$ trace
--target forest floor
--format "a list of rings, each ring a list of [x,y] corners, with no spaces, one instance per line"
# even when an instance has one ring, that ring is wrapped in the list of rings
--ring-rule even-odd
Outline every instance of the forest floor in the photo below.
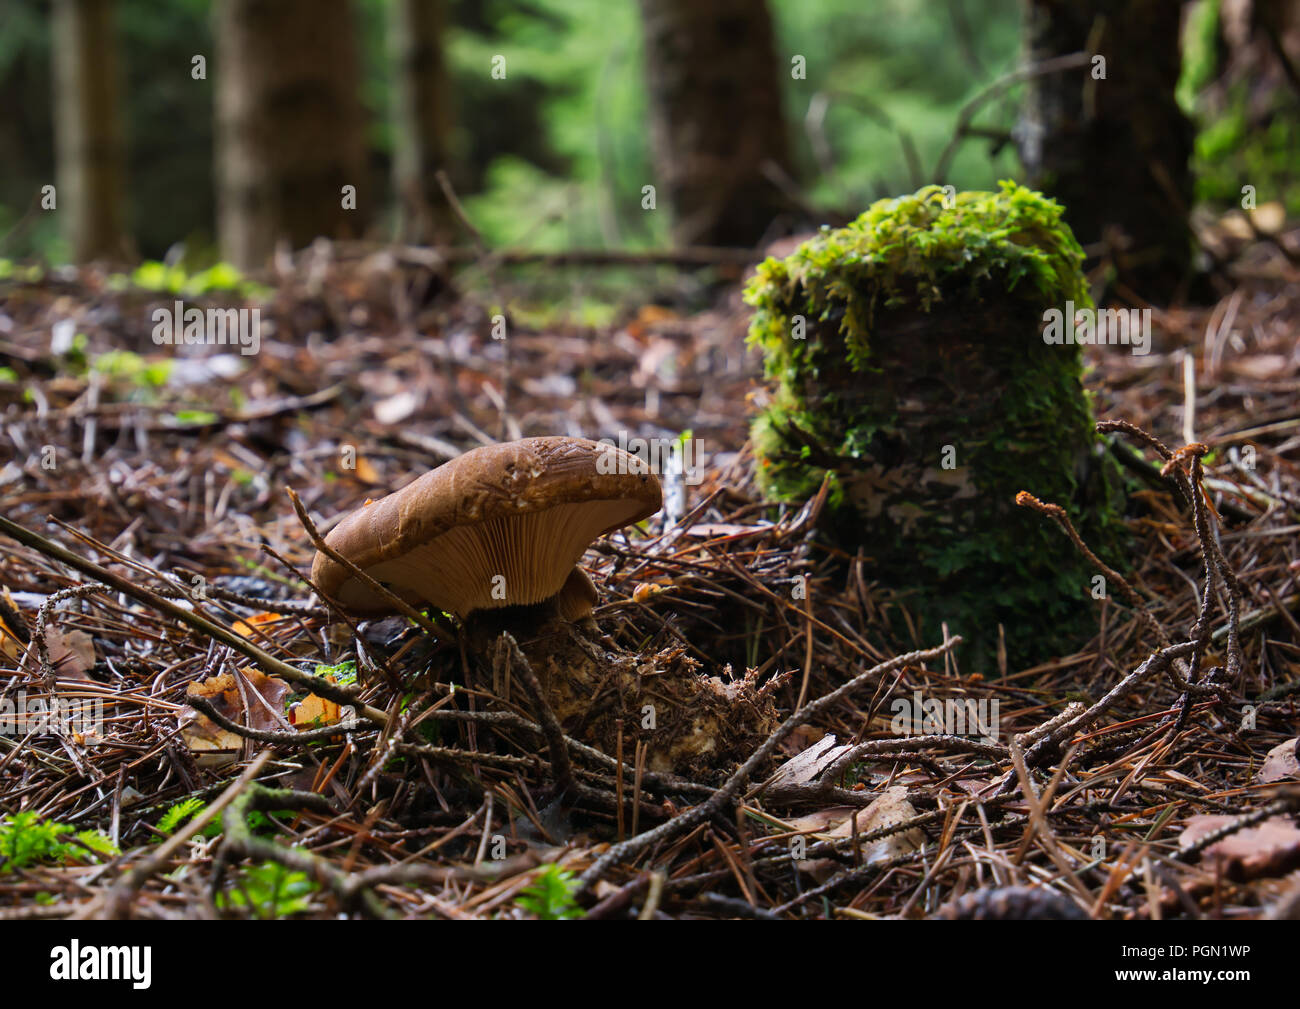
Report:
[[[632,304],[595,326],[517,315],[504,341],[492,339],[494,304],[514,303],[519,273],[479,263],[475,296],[416,254],[318,245],[245,294],[262,309],[261,349],[155,346],[151,311],[174,296],[92,270],[20,273],[0,282],[0,492],[3,516],[139,589],[133,595],[59,562],[48,546],[0,537],[0,705],[77,702],[96,715],[71,733],[0,732],[0,917],[677,917],[1080,916],[1103,918],[1300,916],[1300,773],[1296,759],[1300,653],[1300,270],[1275,242],[1238,248],[1217,305],[1155,312],[1149,355],[1087,348],[1097,416],[1150,433],[1115,432],[1149,460],[1148,485],[1130,496],[1130,589],[1098,603],[1100,634],[1077,654],[1031,668],[967,674],[936,629],[891,641],[879,617],[898,601],[861,558],[846,564],[809,535],[817,511],[765,505],[749,477],[747,421],[764,392],[736,283],[715,290],[705,311]],[[568,743],[579,799],[555,801],[556,761],[539,712],[466,679],[462,650],[394,618],[351,627],[325,610],[303,579],[315,550],[285,491],[292,487],[322,531],[351,509],[478,444],[542,434],[674,436],[689,429],[705,452],[706,476],[680,507],[598,545],[584,561],[602,595],[596,619],[615,646],[719,675],[783,676],[775,695],[786,722],[752,760],[691,781],[662,774]],[[895,736],[888,700],[913,696],[999,702],[1000,736]],[[248,655],[177,615],[178,606],[334,686],[333,700],[257,670]],[[1160,478],[1160,445],[1184,446],[1184,355],[1196,360],[1194,433],[1210,454],[1178,453]],[[190,305],[241,304],[229,291],[174,295]],[[784,589],[799,574],[810,578],[806,605]],[[230,721],[224,729],[195,707],[195,695]],[[340,701],[388,714],[350,719]]]

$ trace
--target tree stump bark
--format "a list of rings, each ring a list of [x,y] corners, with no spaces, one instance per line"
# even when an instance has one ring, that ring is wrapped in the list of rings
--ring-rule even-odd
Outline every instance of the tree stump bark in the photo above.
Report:
[[[1002,624],[1010,660],[1030,662],[1072,651],[1096,628],[1093,572],[1055,525],[1013,503],[1020,489],[1065,506],[1086,538],[1113,563],[1121,531],[1117,509],[1118,476],[1102,449],[1081,382],[1080,346],[1046,344],[1042,335],[1047,309],[1092,308],[1079,266],[1083,256],[1056,203],[1006,182],[1000,193],[947,193],[933,186],[897,200],[881,201],[846,229],[824,230],[783,261],[766,260],[748,289],[747,300],[757,308],[749,339],[763,350],[775,389],[753,428],[760,484],[776,500],[797,501],[814,495],[829,473],[832,493],[823,518],[824,534],[849,553],[864,552],[868,576],[901,593],[920,622],[919,640],[932,645],[944,624],[967,641],[962,653],[966,670],[993,668]]]

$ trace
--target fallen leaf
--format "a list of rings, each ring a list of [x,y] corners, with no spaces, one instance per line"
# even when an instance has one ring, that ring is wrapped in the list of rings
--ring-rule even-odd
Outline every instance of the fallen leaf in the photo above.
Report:
[[[797,727],[782,741],[779,747],[782,753],[790,757],[795,756],[810,746],[821,740],[826,734],[825,730],[804,724]]]
[[[289,722],[297,728],[316,728],[334,724],[341,720],[341,707],[332,701],[310,693],[306,698],[292,706],[289,713]]]
[[[75,679],[90,680],[89,671],[94,667],[96,660],[95,648],[92,637],[89,633],[79,630],[61,631],[56,628],[47,628],[47,638],[50,663],[59,679]]]
[[[26,649],[25,641],[29,639],[29,633],[26,622],[21,613],[13,603],[7,588],[0,589],[0,654],[16,662],[21,658]]]
[[[627,332],[638,340],[645,338],[651,328],[658,325],[678,321],[681,317],[670,308],[652,304],[648,304],[640,307],[635,318],[628,323],[626,327]]]
[[[829,807],[786,822],[794,829],[803,832],[810,832],[822,839],[847,838],[853,835],[855,813],[857,833],[861,835],[914,818],[918,814],[907,797],[907,789],[899,785],[889,788],[866,807],[844,806]],[[905,854],[918,848],[924,843],[924,835],[917,827],[876,840],[863,850],[864,858],[868,864]]]
[[[1252,827],[1245,828],[1213,844],[1202,853],[1202,860],[1212,863],[1217,859],[1225,875],[1237,880],[1280,875],[1300,865],[1300,831],[1288,818],[1277,816]],[[1237,820],[1234,816],[1201,814],[1189,818],[1179,840],[1181,846],[1186,846]]]
[[[653,596],[658,594],[663,591],[663,587],[652,583],[641,582],[635,588],[632,597],[635,602],[640,603],[644,603]]]
[[[859,836],[914,818],[918,813],[907,798],[907,788],[896,786],[888,789],[865,808],[845,806],[830,807],[787,822],[792,829],[807,833],[815,840],[831,840],[852,837],[854,832],[854,817],[856,813],[856,831]],[[905,855],[920,848],[926,838],[917,827],[874,840],[863,846],[860,853],[863,864],[870,865]],[[840,868],[839,863],[819,858],[798,861],[798,869],[822,881]]]
[[[377,485],[383,483],[383,478],[366,456],[358,455],[355,460],[355,470],[353,475],[361,482],[371,485]]]
[[[226,718],[254,729],[273,731],[283,729],[281,712],[290,688],[286,682],[276,677],[266,675],[249,666],[238,671],[244,682],[243,693],[234,673],[221,674],[200,682],[191,682],[187,688],[187,696],[203,698]],[[233,760],[242,750],[244,738],[220,727],[205,714],[189,705],[185,705],[176,713],[183,740],[201,766],[212,766]],[[243,702],[246,694],[248,705]]]
[[[1293,738],[1274,747],[1269,751],[1262,766],[1257,774],[1256,780],[1261,783],[1269,783],[1294,778],[1300,778],[1300,761],[1297,756],[1300,752],[1300,738]]]
[[[671,308],[655,304],[646,304],[639,307],[636,319],[643,324],[650,325],[666,322],[674,322],[680,320],[681,316]]]
[[[45,638],[48,658],[57,678],[89,680],[88,672],[95,665],[96,655],[93,640],[88,633],[78,630],[64,631],[51,623],[46,625]],[[6,588],[0,588],[0,654],[18,664],[22,669],[35,670],[39,663],[38,652],[35,647],[27,649],[32,636],[29,625]]]
[[[356,711],[350,706],[342,707],[333,701],[314,694],[308,694],[305,698],[291,706],[289,713],[289,721],[295,728],[308,729],[324,727],[354,717]],[[325,673],[322,667],[318,667],[317,674],[334,683],[340,682],[339,677],[333,673]],[[354,682],[355,674],[349,682]]]
[[[857,819],[858,834],[864,834],[917,817],[917,812],[907,797],[907,789],[900,785],[889,788],[872,803]],[[918,827],[876,840],[863,850],[863,860],[867,865],[909,853],[920,848],[926,838]],[[851,823],[842,824],[843,836],[849,836]]]
[[[256,639],[262,634],[266,634],[267,630],[264,625],[272,624],[282,619],[280,614],[268,612],[260,612],[235,621],[231,625],[233,630],[242,637],[250,639]]]
[[[57,627],[47,624],[45,634],[48,658],[58,680],[92,680],[88,673],[95,664],[96,658],[94,643],[90,634],[79,630],[63,631]],[[39,668],[39,653],[34,643],[22,659],[22,669],[35,670]],[[5,653],[10,653],[6,646]]]
[[[419,401],[415,394],[408,391],[403,391],[386,398],[376,403],[373,409],[374,417],[381,423],[387,425],[394,425],[410,417],[417,409]]]
[[[814,783],[824,770],[849,749],[848,745],[836,745],[836,736],[829,733],[786,762],[777,770],[768,783],[765,791],[769,797],[787,790],[800,789]]]

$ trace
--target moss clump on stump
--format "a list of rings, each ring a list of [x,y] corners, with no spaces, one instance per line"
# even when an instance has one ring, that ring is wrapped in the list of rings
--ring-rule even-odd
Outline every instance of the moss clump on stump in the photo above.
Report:
[[[966,639],[965,668],[990,668],[1001,622],[1012,662],[1024,663],[1071,651],[1097,627],[1090,568],[1055,525],[1013,503],[1020,489],[1065,506],[1086,539],[1112,560],[1121,529],[1114,495],[1120,484],[1094,431],[1078,345],[1046,345],[1041,337],[1045,310],[1093,307],[1080,267],[1084,255],[1054,201],[1006,181],[998,193],[970,192],[949,196],[933,185],[907,197],[878,202],[845,229],[824,229],[787,259],[764,261],[745,294],[755,311],[749,342],[762,348],[774,395],[753,429],[761,485],[776,500],[809,498],[831,474],[826,530],[841,547],[869,556],[868,576],[906,594],[909,608],[922,618],[924,641],[933,642],[943,621]]]

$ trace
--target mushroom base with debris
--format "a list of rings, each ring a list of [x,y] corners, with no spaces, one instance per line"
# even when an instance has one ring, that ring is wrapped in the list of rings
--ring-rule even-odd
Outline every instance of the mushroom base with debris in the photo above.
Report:
[[[478,671],[501,700],[528,703],[527,671],[519,669],[520,656],[539,683],[543,700],[568,735],[614,756],[621,750],[627,766],[636,766],[638,745],[645,745],[644,768],[652,772],[681,774],[708,781],[742,763],[781,721],[773,694],[785,679],[769,679],[760,686],[754,673],[731,680],[700,674],[700,664],[680,646],[645,655],[625,653],[602,635],[590,616],[575,622],[563,616],[551,601],[536,606],[477,611],[465,623],[467,649],[478,658]],[[519,652],[513,663],[498,644],[507,633],[518,644]]]

